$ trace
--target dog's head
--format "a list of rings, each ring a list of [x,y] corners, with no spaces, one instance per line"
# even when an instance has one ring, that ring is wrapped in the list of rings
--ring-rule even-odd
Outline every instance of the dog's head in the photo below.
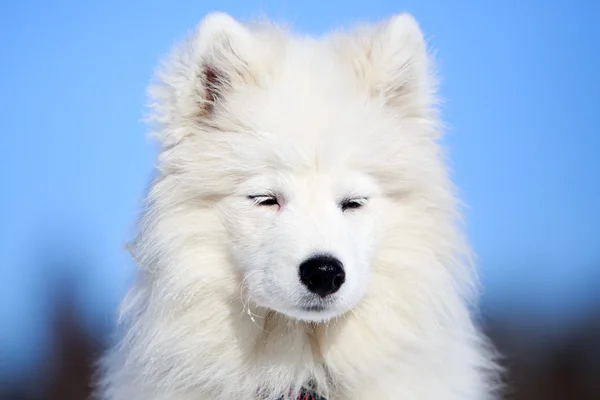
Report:
[[[267,25],[245,26],[223,14],[212,14],[204,19],[188,41],[176,50],[153,91],[157,132],[163,146],[161,168],[170,189],[155,190],[155,195],[170,198],[174,209],[186,209],[189,214],[206,209],[218,216],[220,225],[200,226],[202,219],[179,220],[185,227],[171,226],[171,230],[187,232],[186,246],[192,246],[195,231],[222,230],[228,258],[240,273],[247,300],[298,319],[316,321],[335,317],[355,307],[366,294],[380,248],[391,238],[388,228],[418,229],[423,210],[411,206],[422,187],[434,190],[440,179],[435,137],[436,131],[427,54],[422,34],[412,17],[403,14],[376,25],[317,39],[293,36],[281,29]]]

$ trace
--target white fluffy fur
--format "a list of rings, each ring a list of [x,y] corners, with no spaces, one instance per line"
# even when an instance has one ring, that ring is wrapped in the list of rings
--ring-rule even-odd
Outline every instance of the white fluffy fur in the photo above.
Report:
[[[439,131],[429,59],[421,31],[412,17],[403,13],[381,23],[319,38],[299,37],[271,24],[243,25],[223,13],[209,14],[188,39],[174,50],[151,91],[155,135],[161,144],[157,176],[149,191],[133,252],[140,265],[138,280],[123,305],[120,339],[103,360],[97,397],[107,400],[241,400],[274,399],[313,380],[328,400],[402,399],[443,400],[492,400],[497,373],[488,344],[475,327],[468,312],[477,288],[468,249],[458,224],[457,206],[438,139]],[[328,252],[343,261],[348,279],[323,312],[301,311],[306,292],[298,278],[298,264],[315,252]],[[277,195],[281,206],[260,207],[246,197],[270,191]],[[337,207],[341,198],[368,197],[364,207],[344,213]]]

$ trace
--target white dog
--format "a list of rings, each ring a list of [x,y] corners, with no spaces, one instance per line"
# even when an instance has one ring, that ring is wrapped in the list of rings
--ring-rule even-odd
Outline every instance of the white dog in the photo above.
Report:
[[[477,291],[468,248],[458,224],[457,203],[438,140],[440,131],[435,104],[431,67],[423,35],[412,17],[402,13],[382,23],[316,38],[297,36],[270,24],[243,25],[226,14],[208,14],[194,33],[172,53],[151,91],[155,134],[161,144],[156,177],[149,191],[137,238],[131,248],[141,268],[134,288],[123,304],[120,340],[103,360],[97,398],[108,400],[238,400],[309,398],[333,400],[486,400],[494,398],[498,372],[486,339],[478,332],[468,311]]]

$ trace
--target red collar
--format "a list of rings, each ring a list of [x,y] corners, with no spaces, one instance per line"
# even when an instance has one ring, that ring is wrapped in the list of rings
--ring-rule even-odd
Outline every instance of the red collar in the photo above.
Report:
[[[328,400],[324,397],[319,395],[309,388],[302,388],[300,392],[294,400]],[[284,400],[283,396],[280,400]]]
[[[302,389],[296,400],[326,400],[325,398],[319,395],[308,389]]]

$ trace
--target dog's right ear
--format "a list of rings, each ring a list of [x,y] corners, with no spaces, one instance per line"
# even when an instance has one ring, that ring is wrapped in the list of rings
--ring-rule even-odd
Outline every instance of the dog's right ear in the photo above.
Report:
[[[209,122],[221,102],[228,92],[242,85],[257,84],[256,65],[261,61],[261,44],[249,29],[225,13],[211,13],[204,18],[188,40],[176,47],[172,54],[167,59],[162,70],[157,74],[158,83],[150,88],[149,93],[152,102],[151,106],[154,112],[150,119],[159,126],[155,134],[163,145],[169,147],[196,131],[198,127]]]

